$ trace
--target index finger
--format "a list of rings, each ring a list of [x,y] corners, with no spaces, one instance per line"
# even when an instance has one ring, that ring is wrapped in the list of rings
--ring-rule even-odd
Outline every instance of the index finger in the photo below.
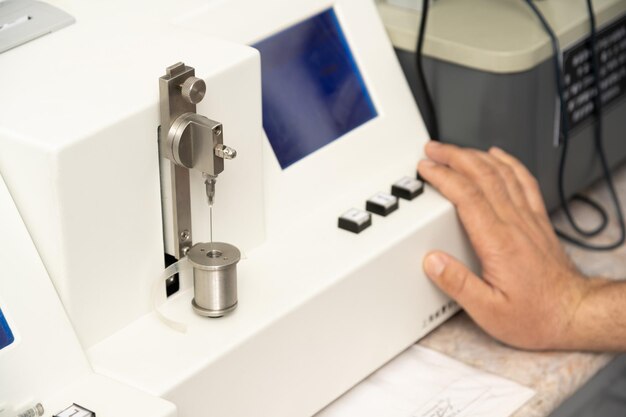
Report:
[[[430,160],[421,160],[418,166],[418,170],[421,176],[434,187],[455,206],[460,219],[477,251],[480,250],[477,239],[484,234],[486,230],[492,230],[500,224],[500,219],[477,185],[461,174],[446,166]]]

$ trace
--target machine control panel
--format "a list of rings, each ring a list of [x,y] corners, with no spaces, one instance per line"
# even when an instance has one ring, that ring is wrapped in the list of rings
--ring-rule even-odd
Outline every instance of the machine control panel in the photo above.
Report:
[[[399,208],[399,199],[412,200],[423,193],[424,189],[424,182],[420,179],[415,179],[408,176],[404,176],[391,185],[391,193],[379,192],[369,198],[366,202],[366,210],[352,208],[341,215],[338,220],[338,227],[345,230],[353,232],[357,234],[369,227],[372,223],[371,213],[386,216]]]

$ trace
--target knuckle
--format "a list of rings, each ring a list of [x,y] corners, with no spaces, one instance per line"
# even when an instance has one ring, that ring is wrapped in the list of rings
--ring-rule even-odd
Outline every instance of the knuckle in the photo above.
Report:
[[[534,176],[530,176],[529,184],[535,191],[539,191],[541,189],[537,180]]]
[[[502,164],[502,172],[504,177],[510,180],[516,179],[516,177],[515,172],[511,166],[504,164]]]
[[[523,193],[522,185],[514,170],[510,166],[506,166],[503,170],[502,174],[504,181],[508,187],[511,192],[519,194]]]
[[[539,220],[536,215],[532,212],[528,210],[518,210],[518,214],[522,220],[524,225],[526,225],[526,230],[530,232],[536,231],[536,229],[540,229],[541,227]]]
[[[476,164],[476,170],[479,176],[483,179],[487,181],[492,181],[499,180],[500,176],[497,169],[491,164],[482,161]]]
[[[456,270],[451,271],[454,276],[450,276],[450,292],[453,297],[458,298],[463,296],[467,289],[468,283],[471,278],[469,271],[465,270],[460,271]]]
[[[515,165],[523,167],[524,166],[520,159],[519,159],[511,154],[507,153],[510,163]]]
[[[475,184],[471,183],[466,186],[466,187],[464,195],[465,195],[465,199],[469,202],[476,202],[480,200],[484,199],[484,195],[483,191]]]
[[[519,159],[510,153],[500,149],[500,154],[505,158],[506,162],[512,165],[516,165],[523,166],[523,165]]]
[[[470,166],[475,163],[478,158],[476,151],[471,149],[458,149],[453,153],[453,158],[458,164],[466,166]]]
[[[533,176],[529,175],[526,181],[523,182],[524,185],[526,189],[535,194],[539,194],[541,193],[539,184],[537,180]]]

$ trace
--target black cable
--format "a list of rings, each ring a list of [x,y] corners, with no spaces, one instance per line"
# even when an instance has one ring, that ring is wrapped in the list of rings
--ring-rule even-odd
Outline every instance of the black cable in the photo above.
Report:
[[[588,206],[597,213],[600,218],[600,223],[595,228],[588,230],[583,229],[579,227],[572,216],[570,223],[576,232],[586,237],[593,237],[603,232],[608,225],[609,217],[605,209],[599,203],[588,197],[582,194],[576,193],[571,197],[570,201],[578,201]],[[563,187],[563,179],[559,182],[562,189]],[[572,215],[569,209],[566,214]]]
[[[560,201],[567,219],[576,232],[587,237],[592,237],[602,232],[606,227],[608,223],[608,216],[604,208],[589,198],[578,194],[574,195],[572,199],[588,204],[593,209],[597,212],[601,219],[601,223],[595,228],[591,230],[585,230],[577,224],[570,210],[565,193],[564,180],[565,174],[565,166],[567,158],[569,133],[568,121],[565,104],[564,93],[564,86],[562,72],[561,52],[558,40],[555,34],[543,15],[531,0],[526,1],[539,20],[550,39],[553,51],[553,55],[557,93],[559,97],[559,142],[562,147],[562,151],[559,163],[558,172],[558,192]]]
[[[417,41],[415,58],[416,60],[416,68],[419,82],[423,91],[424,99],[430,121],[429,132],[431,139],[435,140],[439,140],[439,132],[438,123],[431,95],[426,82],[423,69],[423,56],[422,51],[423,49],[424,37],[429,11],[429,6],[430,0],[423,0],[422,12],[420,26]]]
[[[611,171],[609,166],[604,148],[603,139],[602,100],[600,81],[601,78],[597,47],[597,35],[595,15],[593,8],[592,0],[586,0],[589,17],[591,33],[590,40],[592,67],[594,78],[594,87],[595,91],[594,100],[594,108],[596,120],[594,126],[594,136],[597,153],[600,159],[602,170],[612,199],[614,203],[620,229],[620,237],[615,243],[601,246],[594,246],[593,249],[600,250],[612,250],[622,245],[626,240],[626,227],[619,197],[616,193]],[[565,235],[564,239],[568,239],[570,237]]]
[[[532,0],[526,0],[526,2],[539,20],[544,30],[548,35],[550,39],[553,51],[553,55],[556,85],[559,96],[560,116],[560,141],[565,143],[569,130],[568,125],[568,121],[566,114],[565,102],[563,93],[564,91],[564,86],[561,66],[561,52],[558,40],[554,32],[546,20],[543,15],[535,5]]]
[[[626,228],[621,208],[603,146],[602,115],[599,65],[596,50],[596,32],[595,17],[591,0],[586,0],[588,9],[591,28],[591,34],[590,38],[592,54],[592,67],[594,75],[594,87],[596,91],[594,98],[594,107],[596,119],[594,126],[594,140],[605,180],[615,207],[620,229],[620,237],[615,243],[604,245],[594,245],[575,238],[555,228],[557,235],[565,241],[585,249],[601,251],[613,250],[621,246],[626,240]],[[572,198],[587,204],[599,213],[602,220],[599,226],[591,230],[584,230],[577,225],[570,211],[564,192],[564,174],[569,138],[562,75],[561,54],[558,41],[553,31],[541,13],[531,0],[525,1],[538,18],[551,40],[555,65],[556,81],[560,104],[560,119],[561,123],[560,136],[562,147],[558,178],[559,197],[566,216],[569,222],[576,231],[583,236],[592,237],[602,232],[608,224],[608,216],[603,208],[597,203],[585,196],[577,194]]]

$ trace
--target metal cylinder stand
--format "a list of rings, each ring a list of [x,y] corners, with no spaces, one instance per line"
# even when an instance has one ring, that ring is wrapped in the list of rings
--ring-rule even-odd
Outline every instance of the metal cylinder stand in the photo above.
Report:
[[[191,248],[187,255],[189,260],[193,267],[194,295],[192,302],[192,307],[197,314],[208,317],[220,317],[235,309],[238,301],[237,294],[237,271],[236,266],[241,257],[240,251],[235,246],[220,242],[198,243]]]

